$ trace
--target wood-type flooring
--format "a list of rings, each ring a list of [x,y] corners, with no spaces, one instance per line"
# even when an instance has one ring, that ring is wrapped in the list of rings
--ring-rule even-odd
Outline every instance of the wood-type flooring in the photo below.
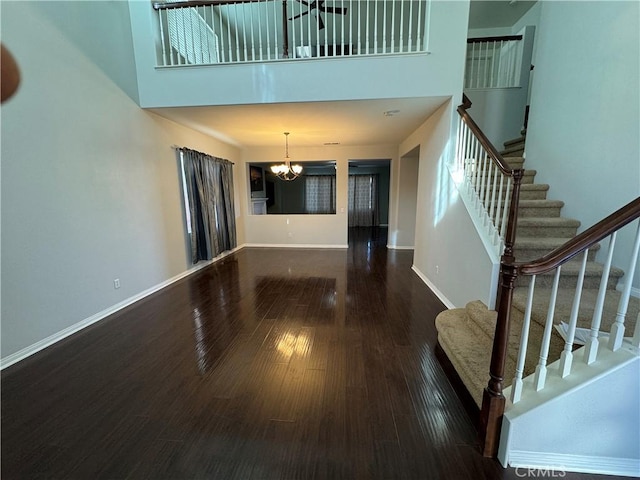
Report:
[[[471,479],[522,478],[523,470],[503,469],[497,461],[480,456],[474,425],[436,359],[435,316],[445,308],[411,269],[413,252],[387,250],[385,229],[352,229],[349,250],[245,248],[9,368],[2,372],[1,479]],[[567,473],[565,478],[605,478]]]

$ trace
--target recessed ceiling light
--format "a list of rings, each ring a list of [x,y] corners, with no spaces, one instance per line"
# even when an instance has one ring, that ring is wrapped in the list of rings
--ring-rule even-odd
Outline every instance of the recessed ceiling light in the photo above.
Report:
[[[400,112],[400,110],[388,110],[383,113],[384,116],[395,116],[399,114]]]

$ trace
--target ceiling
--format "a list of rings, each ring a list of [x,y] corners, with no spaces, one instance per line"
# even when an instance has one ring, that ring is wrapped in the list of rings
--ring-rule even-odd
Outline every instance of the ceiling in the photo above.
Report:
[[[470,0],[469,29],[489,28],[510,27],[514,25],[537,1],[513,0]]]
[[[337,143],[344,146],[398,144],[417,128],[446,101],[448,97],[419,97],[413,98],[294,103],[150,109],[155,113],[176,122],[239,147],[267,146],[284,145],[284,131],[290,132],[289,145],[318,146]]]

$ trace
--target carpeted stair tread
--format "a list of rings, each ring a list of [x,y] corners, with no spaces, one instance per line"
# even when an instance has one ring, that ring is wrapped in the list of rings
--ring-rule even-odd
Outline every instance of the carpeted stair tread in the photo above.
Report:
[[[524,161],[525,159],[522,157],[518,157],[512,156],[514,157],[509,157],[505,158],[506,163],[512,168],[514,169],[518,169],[523,167]]]
[[[522,218],[518,218],[517,226],[538,227],[546,227],[563,226],[578,227],[582,224],[577,220],[573,219],[564,217],[524,217]]]
[[[519,200],[519,207],[546,207],[544,206],[551,207],[563,207],[565,202],[558,200],[546,200],[548,199],[540,200]]]
[[[524,151],[524,144],[514,144],[503,150],[499,152],[503,157],[506,157],[511,155],[516,156],[522,156],[518,154],[525,152]]]
[[[466,307],[470,328],[475,331],[478,335],[487,337],[493,339],[495,333],[495,329],[497,318],[497,312],[493,310],[489,310],[483,302],[479,301],[468,302]],[[512,315],[509,334],[507,355],[511,358],[515,366],[520,346],[522,332],[522,322],[523,316],[516,315]],[[525,376],[535,371],[535,367],[539,356],[539,348],[528,349],[525,365]],[[540,345],[543,333],[543,328],[536,324],[531,327],[529,334],[529,344],[533,343]],[[554,354],[559,356],[561,349],[556,349]]]
[[[519,204],[518,213],[519,218],[559,217],[561,209],[564,205],[564,202],[556,200],[545,200],[520,200]]]
[[[454,309],[440,313],[436,319],[439,343],[454,367],[460,378],[478,406],[481,407],[483,391],[489,378],[489,369],[492,346],[492,339],[484,335],[479,335],[470,325],[470,321],[467,314],[466,309]],[[515,364],[512,359],[507,358],[505,369],[505,384],[510,384],[515,368]]]
[[[529,184],[522,184],[520,190],[520,200],[535,199],[546,199],[549,188],[549,184],[543,184],[531,183]]]
[[[584,289],[582,291],[577,325],[581,328],[590,328],[598,293],[598,289]],[[551,288],[535,288],[532,309],[532,321],[544,327],[551,297]],[[562,321],[569,322],[575,294],[575,289],[559,289],[554,311],[554,324],[558,324]],[[605,298],[600,330],[609,332],[612,324],[615,320],[621,293],[615,290],[607,290]],[[632,337],[640,307],[640,299],[631,296],[629,303],[625,322],[627,335]],[[524,313],[529,289],[523,288],[515,288],[513,298],[513,307]]]
[[[551,251],[561,246],[571,238],[563,237],[548,237],[544,238],[534,237],[517,237],[515,244],[515,248],[538,248],[546,250]],[[516,259],[519,261],[521,259]]]
[[[503,143],[503,145],[505,148],[511,146],[515,144],[524,143],[526,139],[526,137],[524,135],[519,137],[508,140]]]

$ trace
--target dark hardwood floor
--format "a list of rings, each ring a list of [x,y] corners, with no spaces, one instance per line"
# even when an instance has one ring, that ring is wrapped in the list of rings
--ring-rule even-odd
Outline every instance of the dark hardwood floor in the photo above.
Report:
[[[351,231],[349,250],[319,250],[246,248],[2,372],[2,479],[194,479],[473,479],[522,478],[516,472],[480,455],[473,425],[436,358],[435,315],[445,308],[411,270],[412,251],[387,251],[385,229],[360,229]],[[583,478],[572,473],[563,478]]]

